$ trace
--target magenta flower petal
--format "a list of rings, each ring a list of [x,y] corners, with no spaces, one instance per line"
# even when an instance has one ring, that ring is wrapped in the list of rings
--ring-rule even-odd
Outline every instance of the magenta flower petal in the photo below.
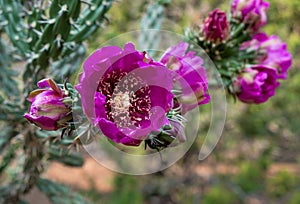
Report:
[[[135,138],[126,135],[122,132],[119,129],[112,121],[106,120],[102,118],[98,120],[98,126],[99,126],[103,134],[109,138],[113,141],[117,143],[121,143],[125,145],[132,146],[136,146],[140,144],[141,142],[141,140],[133,139]]]
[[[47,79],[43,79],[38,82],[37,84],[39,88],[50,88],[55,91],[59,94],[62,95],[62,91],[61,90],[58,86],[52,79],[48,78]]]
[[[277,69],[278,73],[278,78],[281,79],[286,79],[287,77],[287,72],[291,66],[292,64],[292,55],[288,52],[286,43],[283,43],[279,37],[275,35],[273,35],[269,37],[264,33],[257,33],[257,34],[253,36],[253,39],[249,41],[244,43],[241,47],[241,49],[246,50],[258,50],[259,52],[259,58],[256,59],[259,64],[268,66]]]
[[[51,131],[52,130],[56,130],[56,123],[57,121],[47,117],[43,116],[35,116],[28,113],[27,113],[23,115],[25,116],[24,117],[29,121],[32,123],[33,123],[42,129],[45,130]]]
[[[231,10],[232,15],[234,18],[241,19],[241,21],[250,26],[250,27],[253,31],[257,31],[258,30],[267,23],[267,15],[266,13],[269,7],[269,3],[262,0],[233,0]]]
[[[122,52],[121,48],[120,48],[116,46],[108,46],[97,50],[90,55],[86,60],[84,63],[84,70],[88,73],[92,73],[90,68],[94,68],[98,65],[99,65],[105,61],[109,61],[108,60],[113,58],[114,57],[118,57]],[[114,61],[116,60],[111,60]]]
[[[161,59],[160,61],[165,64],[167,64],[171,57],[174,56],[178,58],[178,59],[182,59],[184,57],[189,46],[188,43],[183,42],[179,42],[177,46],[173,46],[169,48],[168,49],[164,54]],[[204,62],[201,60],[202,63],[201,64]]]
[[[102,118],[107,119],[106,114],[105,103],[106,105],[106,97],[102,94],[98,92],[96,92],[95,95],[95,109],[94,107],[95,113],[97,117],[95,121],[94,120],[94,125],[97,125],[98,124],[98,120],[97,119],[101,119]]]
[[[150,86],[150,96],[149,94],[151,101],[151,108],[153,108],[157,106],[162,108],[165,110],[169,110],[172,105],[173,94],[167,90],[161,87],[157,86]],[[164,95],[164,97],[160,97],[163,95]]]
[[[188,44],[184,42],[180,42],[177,46],[170,47],[162,57],[161,60],[162,63],[166,64],[173,73],[173,80],[179,82],[182,90],[182,95],[179,102],[182,107],[182,112],[183,114],[199,105],[209,103],[210,99],[208,92],[208,83],[205,68],[201,65],[203,65],[203,60],[199,56],[195,56],[193,51],[187,52]]]

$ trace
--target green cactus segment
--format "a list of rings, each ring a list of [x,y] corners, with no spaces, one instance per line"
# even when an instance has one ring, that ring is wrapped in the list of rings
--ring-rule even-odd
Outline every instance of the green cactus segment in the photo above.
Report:
[[[18,85],[15,79],[18,73],[14,70],[10,69],[12,58],[12,54],[13,56],[14,52],[8,44],[4,42],[0,35],[0,69],[1,73],[0,78],[0,88],[1,86],[0,95],[0,120],[5,120],[3,121],[11,120],[9,121],[20,120],[22,117],[23,113],[20,108],[18,103],[19,99],[18,97],[20,94],[18,87]]]
[[[26,55],[29,50],[29,46],[25,41],[24,43],[24,39],[27,39],[26,29],[25,28],[25,24],[22,18],[22,17],[24,13],[22,9],[22,5],[17,1],[13,0],[0,0],[0,6],[2,15],[2,19],[4,30],[7,33],[10,40],[15,47],[17,47],[19,51],[22,55]]]
[[[142,47],[147,49],[150,54],[152,53],[154,54],[153,50],[157,49],[160,42],[159,29],[160,29],[165,17],[164,13],[165,11],[165,6],[169,4],[171,0],[167,1],[163,1],[159,0],[153,4],[149,5],[146,12],[141,21],[141,33],[139,37],[139,43]],[[154,29],[150,32],[149,33],[149,29]]]
[[[61,81],[63,77],[70,76],[75,73],[76,73],[77,68],[80,66],[84,58],[86,53],[86,49],[84,45],[80,44],[75,44],[77,45],[73,47],[71,45],[70,47],[62,51],[63,53],[63,57],[58,61],[53,62],[51,65],[50,69],[50,73],[54,80],[57,81]]]
[[[52,145],[48,150],[49,158],[49,160],[56,161],[57,161],[64,164],[69,166],[78,167],[82,166],[84,162],[83,158],[80,153],[75,152],[71,152],[65,149],[59,148],[61,147],[57,146]]]
[[[13,45],[17,48],[20,55],[23,59],[27,60],[27,66],[23,76],[25,83],[25,91],[26,95],[36,82],[47,74],[49,66],[53,64],[59,65],[71,59],[68,54],[73,51],[70,47],[80,48],[80,51],[71,56],[82,56],[82,42],[94,33],[97,29],[101,27],[102,23],[106,18],[105,15],[110,8],[113,0],[92,0],[88,2],[77,0],[53,0],[50,5],[45,5],[37,1],[33,1],[27,2],[19,0],[0,0],[0,14],[1,12],[0,26],[7,34]],[[74,73],[74,66],[63,66],[65,67],[52,66],[52,68],[59,69],[59,71],[53,70],[50,72],[61,72],[56,76],[70,77],[70,73]],[[69,59],[64,60],[65,56]],[[72,70],[67,70],[69,68]]]
[[[8,101],[2,97],[0,95],[0,120],[14,122],[20,122],[21,118],[22,120],[23,118],[24,111],[20,109],[19,104]]]
[[[2,39],[0,35],[0,69],[1,73],[0,78],[0,85],[1,89],[0,94],[1,95],[8,99],[15,99],[15,97],[19,95],[19,92],[17,83],[15,80],[16,75],[17,77],[17,72],[8,68],[11,66],[12,57],[11,56],[13,52],[13,51]]]
[[[6,125],[8,124],[6,124],[1,128],[0,137],[0,154],[2,153],[6,146],[8,146],[12,138],[17,134],[12,128],[12,127]]]
[[[0,152],[3,156],[0,165],[0,174],[10,167],[13,162],[19,159],[15,152],[23,152],[20,168],[11,178],[7,184],[0,188],[0,203],[19,203],[21,195],[26,193],[38,182],[38,186],[50,199],[54,203],[87,203],[80,195],[70,192],[67,188],[46,180],[38,180],[43,169],[45,158],[63,163],[72,166],[83,166],[83,159],[81,155],[70,151],[67,149],[80,144],[79,136],[88,134],[84,132],[79,135],[75,135],[75,122],[71,121],[68,127],[61,132],[53,134],[40,131],[35,132],[23,118],[23,114],[28,111],[29,104],[26,100],[27,95],[36,88],[37,82],[51,74],[56,80],[61,82],[74,74],[84,58],[86,51],[83,41],[92,35],[97,29],[102,28],[104,23],[107,19],[105,15],[112,5],[113,0],[54,0],[50,1],[32,0],[0,0],[0,88],[0,127],[2,131],[0,135]],[[26,63],[26,67],[10,69],[18,59]],[[18,77],[19,81],[22,72],[23,84],[18,84],[14,79]],[[77,95],[74,90],[68,87],[70,95]],[[73,110],[81,111],[78,105]],[[19,93],[22,86],[23,94]]]
[[[37,185],[38,189],[46,195],[53,204],[81,204],[83,203],[88,204],[92,203],[85,199],[79,194],[74,192],[65,186],[51,181],[46,179],[39,179],[37,183]]]
[[[14,143],[10,145],[5,153],[5,155],[3,155],[2,162],[0,164],[0,174],[2,174],[5,169],[12,161],[15,157],[16,151],[21,145],[20,143]]]
[[[80,42],[84,40],[93,33],[94,33],[99,26],[101,26],[102,21],[106,19],[105,16],[106,12],[110,9],[112,2],[111,0],[93,0],[95,1],[91,1],[90,6],[83,11],[82,18],[78,18],[76,25],[78,25],[76,29],[72,31],[69,40],[72,41],[76,42]]]

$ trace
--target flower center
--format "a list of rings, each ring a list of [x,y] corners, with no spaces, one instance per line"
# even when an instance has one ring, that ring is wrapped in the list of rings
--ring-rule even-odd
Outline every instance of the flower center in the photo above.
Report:
[[[107,113],[110,117],[108,118],[113,119],[113,120],[116,124],[119,127],[129,126],[134,125],[134,124],[130,117],[130,111],[129,109],[131,105],[130,103],[130,99],[129,92],[127,91],[123,93],[123,92],[118,91],[114,91],[113,95],[111,99],[107,100],[107,104],[109,104],[111,108],[111,111]]]
[[[110,99],[110,103],[113,104],[114,104],[114,109],[121,112],[128,111],[129,109],[130,104],[130,100],[129,93],[127,92],[123,93],[119,92],[115,94],[114,93],[114,97]]]
[[[104,76],[100,81],[98,87],[98,91],[106,96],[106,103],[105,105],[107,118],[115,123],[119,127],[133,127],[131,126],[141,127],[143,121],[150,120],[151,101],[150,98],[150,89],[141,78],[131,73],[130,74],[123,72],[120,73],[115,71],[113,71]]]

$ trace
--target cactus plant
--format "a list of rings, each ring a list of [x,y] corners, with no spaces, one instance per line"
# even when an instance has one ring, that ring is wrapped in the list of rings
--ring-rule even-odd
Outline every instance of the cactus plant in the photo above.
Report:
[[[147,51],[150,55],[154,55],[156,53],[153,53],[156,48],[157,50],[159,43],[160,45],[160,39],[159,30],[160,30],[165,17],[165,7],[172,1],[168,0],[157,0],[157,1],[151,4],[147,7],[147,10],[143,16],[141,20],[141,32],[138,40],[140,45],[143,45],[144,49],[147,49]],[[153,31],[149,32],[149,30],[150,29]]]
[[[44,184],[48,185],[49,182],[40,182],[39,178],[44,166],[45,160],[55,160],[73,166],[79,166],[83,165],[83,160],[79,154],[71,153],[66,148],[77,143],[76,135],[71,135],[71,132],[52,132],[46,134],[42,131],[34,129],[23,119],[23,115],[28,109],[26,98],[37,82],[48,75],[59,81],[70,78],[81,62],[86,52],[84,41],[99,29],[103,28],[107,20],[106,15],[112,4],[113,0],[92,0],[88,1],[78,0],[54,0],[50,1],[42,0],[0,0],[0,67],[1,71],[0,82],[1,89],[0,94],[0,152],[4,155],[0,164],[0,173],[10,174],[8,167],[12,161],[18,160],[20,172],[14,172],[15,176],[5,182],[0,191],[0,203],[14,203],[21,202],[20,196],[29,191],[38,181],[38,185],[42,190]],[[62,134],[68,134],[70,137],[57,140]],[[17,150],[24,152],[20,158],[16,155]],[[18,60],[20,66],[15,66]]]

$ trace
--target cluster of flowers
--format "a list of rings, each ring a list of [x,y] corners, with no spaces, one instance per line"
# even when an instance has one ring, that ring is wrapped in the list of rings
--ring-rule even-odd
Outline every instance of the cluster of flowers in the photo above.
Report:
[[[206,70],[203,66],[203,60],[192,51],[190,51],[191,45],[181,41],[178,45],[171,47],[165,52],[160,61],[155,61],[144,52],[136,50],[132,43],[128,43],[122,48],[115,46],[108,46],[100,48],[87,58],[84,64],[84,69],[74,90],[80,97],[83,111],[90,124],[99,128],[105,136],[113,142],[131,146],[138,146],[143,140],[149,148],[160,149],[167,147],[175,140],[183,143],[186,139],[184,132],[184,114],[201,105],[209,102],[208,85]],[[263,103],[275,94],[275,89],[280,85],[278,81],[287,77],[287,71],[291,65],[291,55],[287,50],[286,44],[274,35],[269,37],[259,29],[267,23],[266,13],[270,4],[261,0],[233,0],[229,22],[225,13],[217,9],[210,13],[199,31],[189,39],[203,47],[216,65],[230,94],[236,96],[242,101],[248,103]],[[58,85],[51,79],[44,79],[37,84],[39,88],[31,93],[28,99],[32,104],[29,112],[24,117],[44,130],[66,129],[72,119],[72,104],[74,100],[66,86]]]
[[[109,46],[100,48],[87,58],[84,64],[84,70],[79,79],[79,83],[74,87],[80,95],[83,111],[89,122],[100,129],[105,136],[114,142],[136,147],[143,141],[152,149],[161,149],[166,147],[176,140],[180,142],[186,141],[182,115],[200,105],[208,103],[210,99],[208,92],[208,82],[202,59],[191,51],[187,51],[189,44],[181,42],[176,46],[169,48],[158,62],[153,60],[144,52],[137,51],[132,43],[125,44],[124,50],[116,46]],[[69,117],[71,113],[68,91],[64,88],[59,88],[52,79],[44,79],[38,83],[39,89],[32,92],[28,99],[31,103],[30,112],[24,115],[28,120],[45,130],[55,130],[68,127]]]
[[[216,65],[220,72],[229,93],[238,97],[239,100],[246,103],[262,103],[266,101],[275,94],[275,89],[280,85],[279,80],[287,79],[287,72],[292,63],[292,56],[287,50],[286,44],[282,42],[280,38],[275,35],[269,36],[260,30],[267,22],[267,11],[269,7],[269,3],[262,0],[233,0],[231,7],[231,13],[228,19],[225,12],[216,9],[211,12],[202,25],[200,31],[196,35],[192,36],[192,40],[204,48]]]

